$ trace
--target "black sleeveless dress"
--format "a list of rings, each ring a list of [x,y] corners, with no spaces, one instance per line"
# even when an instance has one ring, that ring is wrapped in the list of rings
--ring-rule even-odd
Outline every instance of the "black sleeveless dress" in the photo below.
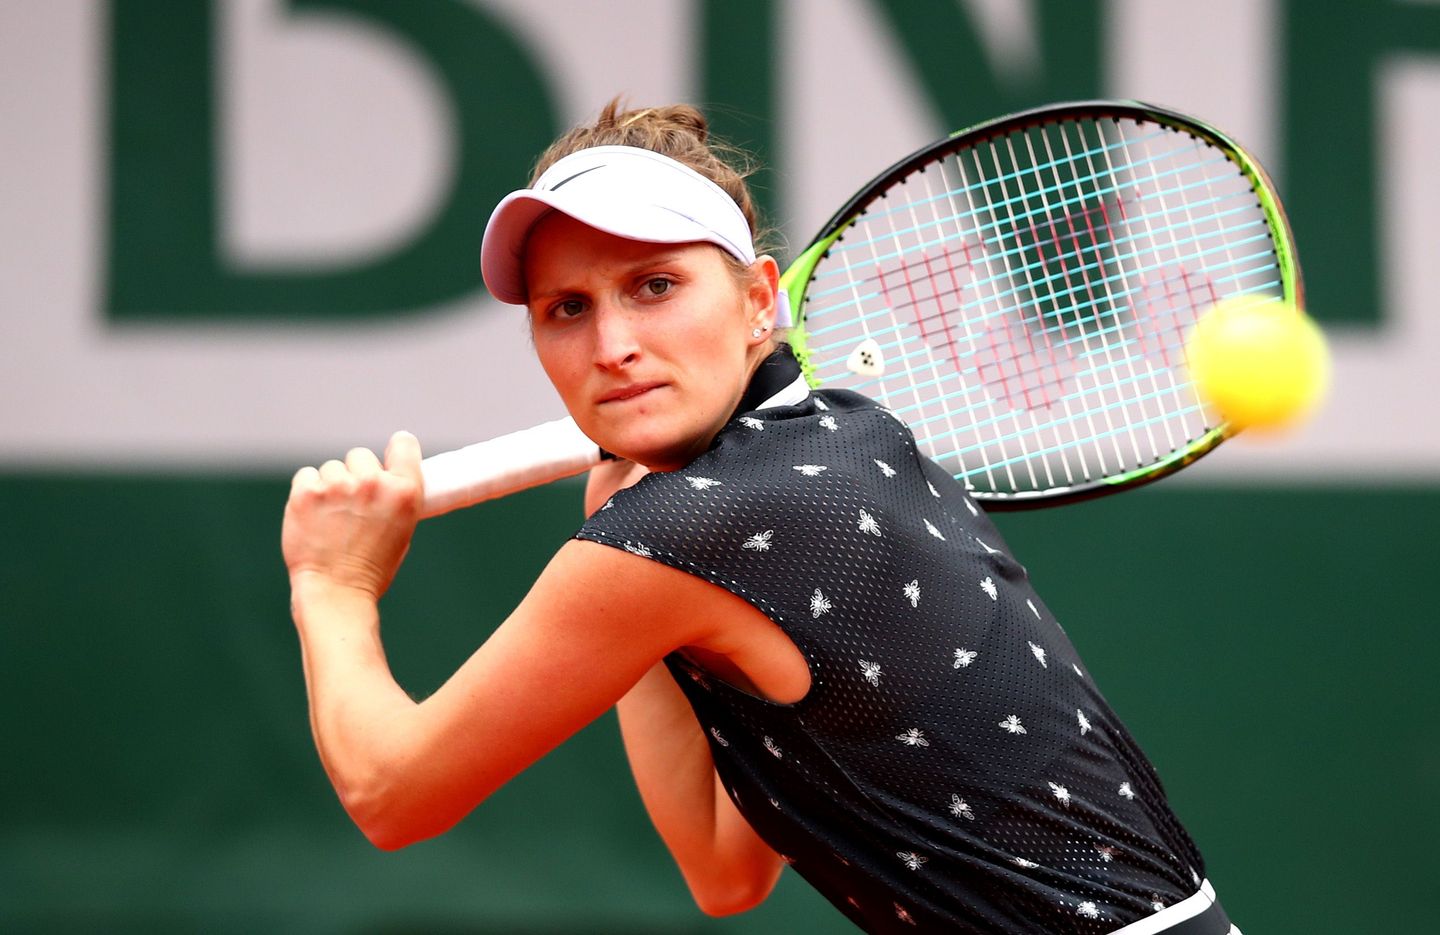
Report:
[[[716,679],[677,654],[666,661],[708,733],[716,770],[748,822],[786,861],[863,929],[874,932],[1109,933],[1196,893],[1205,871],[1199,852],[1169,807],[1154,771],[1093,683],[1075,650],[988,518],[949,475],[918,452],[911,431],[875,402],[847,391],[805,391],[792,358],[782,351],[765,363],[737,413],[706,452],[680,471],[650,475],[617,495],[582,526],[576,537],[614,546],[698,576],[747,600],[781,626],[809,661],[813,688],[794,706],[771,703]]]

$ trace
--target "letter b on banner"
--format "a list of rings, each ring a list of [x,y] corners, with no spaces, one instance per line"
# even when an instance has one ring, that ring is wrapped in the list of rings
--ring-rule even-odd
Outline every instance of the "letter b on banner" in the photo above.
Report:
[[[490,207],[523,178],[534,155],[554,136],[557,121],[539,70],[508,33],[476,5],[457,0],[397,3],[380,0],[282,0],[289,16],[317,13],[354,17],[406,44],[425,61],[450,100],[454,156],[450,189],[426,227],[388,254],[324,268],[239,269],[223,255],[217,107],[217,9],[215,2],[156,3],[145,0],[111,0],[111,75],[107,314],[112,321],[148,319],[319,320],[377,316],[426,309],[479,289],[479,239]]]

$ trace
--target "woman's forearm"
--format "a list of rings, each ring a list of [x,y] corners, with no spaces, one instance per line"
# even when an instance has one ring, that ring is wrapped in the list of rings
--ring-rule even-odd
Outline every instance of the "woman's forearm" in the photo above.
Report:
[[[394,812],[408,754],[404,744],[403,720],[416,706],[392,677],[380,639],[378,609],[370,594],[317,579],[295,581],[292,608],[301,644],[312,732],[320,758],[347,812],[373,842],[382,847],[396,847],[414,838],[399,836],[390,812]]]
[[[626,751],[647,811],[678,865],[698,905],[710,915],[724,915],[749,909],[763,900],[773,888],[782,866],[778,856],[762,841],[736,809],[716,776],[707,740],[690,707],[663,664],[654,666],[619,703],[618,709]]]

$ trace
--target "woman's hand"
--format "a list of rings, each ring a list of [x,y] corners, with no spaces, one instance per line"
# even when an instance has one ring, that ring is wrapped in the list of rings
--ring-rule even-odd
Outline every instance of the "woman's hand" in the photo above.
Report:
[[[407,432],[396,432],[386,448],[384,466],[368,448],[351,449],[344,461],[330,460],[318,468],[304,467],[294,476],[282,528],[282,549],[294,589],[304,582],[333,585],[362,592],[377,600],[388,588],[409,547],[422,504],[421,452],[417,438]]]

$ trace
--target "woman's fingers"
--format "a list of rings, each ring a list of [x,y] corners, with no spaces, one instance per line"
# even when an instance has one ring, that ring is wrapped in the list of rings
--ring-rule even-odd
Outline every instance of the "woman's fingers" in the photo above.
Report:
[[[351,474],[342,461],[332,459],[321,464],[318,470],[319,478],[324,484],[331,485],[345,484]]]
[[[356,504],[370,504],[405,517],[418,511],[422,481],[420,468],[421,452],[418,440],[408,432],[397,432],[386,449],[386,462],[384,466],[372,450],[361,447],[351,448],[343,460],[331,459],[318,466],[301,468],[292,478],[291,497],[301,496],[312,502],[348,502]]]
[[[299,469],[292,478],[291,490],[293,494],[305,488],[313,486],[319,481],[319,474],[317,469],[312,466],[306,466]]]
[[[379,460],[369,448],[357,447],[351,449],[346,455],[344,463],[348,470],[356,476],[365,476],[377,474],[383,470]]]
[[[418,481],[422,478],[420,467],[422,456],[420,443],[414,435],[406,431],[398,431],[392,435],[385,452],[385,468],[389,471]]]

